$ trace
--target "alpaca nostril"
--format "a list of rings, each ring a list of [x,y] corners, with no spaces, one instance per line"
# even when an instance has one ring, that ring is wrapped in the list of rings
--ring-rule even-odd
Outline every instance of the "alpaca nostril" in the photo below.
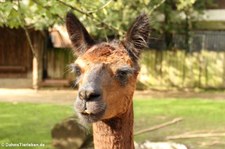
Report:
[[[89,95],[89,99],[94,99],[100,97],[100,93],[92,93]]]
[[[80,92],[79,90],[79,98],[83,100],[90,100],[95,99],[101,96],[101,94],[97,92],[85,90],[81,90]]]

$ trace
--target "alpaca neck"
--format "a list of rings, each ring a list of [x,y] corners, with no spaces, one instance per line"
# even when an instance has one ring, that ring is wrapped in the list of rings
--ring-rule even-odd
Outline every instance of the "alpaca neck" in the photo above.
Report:
[[[94,145],[96,149],[134,149],[133,134],[133,105],[132,103],[128,111],[122,115],[118,117],[107,120],[100,121],[93,124],[94,140]]]

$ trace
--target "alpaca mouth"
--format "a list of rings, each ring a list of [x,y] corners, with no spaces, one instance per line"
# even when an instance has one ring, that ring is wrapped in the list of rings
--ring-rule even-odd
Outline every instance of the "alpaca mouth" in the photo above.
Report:
[[[87,110],[85,110],[82,112],[80,113],[84,115],[89,115],[93,114],[93,113],[86,109]]]
[[[90,100],[88,101],[82,100],[78,98],[77,99],[75,103],[75,109],[78,115],[84,122],[91,123],[101,120],[101,119],[105,113],[106,109],[106,103],[103,102],[103,100]]]
[[[79,114],[82,119],[83,120],[88,123],[91,123],[96,122],[100,120],[101,120],[101,119],[103,116],[105,112],[105,109],[102,110],[97,112],[98,113],[93,113],[89,111],[87,109],[81,112],[79,112]]]

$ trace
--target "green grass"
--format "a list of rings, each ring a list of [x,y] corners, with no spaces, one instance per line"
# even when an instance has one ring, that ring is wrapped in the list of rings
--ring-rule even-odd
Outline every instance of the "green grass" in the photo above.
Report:
[[[45,147],[39,147],[40,148],[50,148],[51,142],[51,129],[53,128],[54,124],[58,122],[66,117],[71,116],[73,111],[71,106],[66,106],[55,105],[45,104],[39,104],[21,103],[17,104],[7,103],[0,103],[0,149],[2,144],[9,143],[37,143],[37,144],[41,143],[45,144]]]
[[[202,133],[207,132],[225,132],[225,101],[220,100],[220,101],[211,100],[195,99],[154,99],[146,100],[140,99],[134,101],[135,117],[135,130],[139,130],[160,124],[171,120],[175,118],[180,117],[184,118],[184,120],[176,124],[151,132],[139,135],[134,138],[139,142],[141,142],[148,139],[152,141],[166,141],[166,136],[176,135],[183,134],[189,132],[198,132]],[[225,148],[224,141],[225,137],[211,137],[207,138],[200,138],[184,139],[174,140],[174,141],[186,144],[190,147],[196,149],[218,149]],[[213,142],[215,144],[212,146]]]
[[[184,99],[183,99],[134,99],[135,121],[135,131],[136,131],[163,123],[171,120],[177,117],[182,117],[184,120],[176,124],[154,131],[135,136],[135,140],[142,143],[144,140],[159,141],[165,141],[165,137],[168,136],[182,134],[188,132],[208,132],[217,131],[215,132],[225,131],[225,101],[219,100]],[[3,143],[42,143],[46,145],[45,147],[40,147],[41,149],[46,148],[51,148],[51,137],[50,132],[54,124],[73,114],[73,110],[72,106],[61,105],[43,104],[19,103],[17,104],[1,102],[0,105],[0,145]],[[212,137],[208,138],[198,138],[174,140],[174,141],[185,144],[194,149],[221,149],[225,147],[224,141],[225,137]],[[209,145],[215,142],[215,145]]]

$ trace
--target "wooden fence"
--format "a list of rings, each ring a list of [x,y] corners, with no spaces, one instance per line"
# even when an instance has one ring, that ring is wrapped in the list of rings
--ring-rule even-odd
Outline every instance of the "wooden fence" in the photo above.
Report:
[[[74,58],[72,53],[70,49],[66,49],[55,48],[51,49],[48,49],[47,54],[47,77],[51,79],[67,79],[69,80],[74,79],[74,74],[72,74],[70,70],[69,65],[70,64],[74,61]]]
[[[183,51],[164,51],[148,50],[143,53],[140,61],[141,67],[141,71],[139,75],[139,79],[140,85],[144,85],[144,88],[172,87],[185,88],[191,88],[195,87],[206,88],[225,88],[225,51],[221,52],[205,51],[190,53],[187,54]],[[65,49],[49,49],[48,52],[48,68],[47,66],[48,73],[48,77],[54,79],[66,79],[72,81],[74,78],[74,74],[70,73],[67,66],[74,61],[71,50]]]
[[[225,88],[225,51],[217,52],[209,51],[205,51],[190,53],[185,53],[185,51],[163,51],[149,50],[151,51],[144,52],[142,56],[141,63],[141,71],[139,77],[139,81],[143,83],[147,87],[177,87],[182,88],[186,87],[191,88],[195,87],[206,88]]]

